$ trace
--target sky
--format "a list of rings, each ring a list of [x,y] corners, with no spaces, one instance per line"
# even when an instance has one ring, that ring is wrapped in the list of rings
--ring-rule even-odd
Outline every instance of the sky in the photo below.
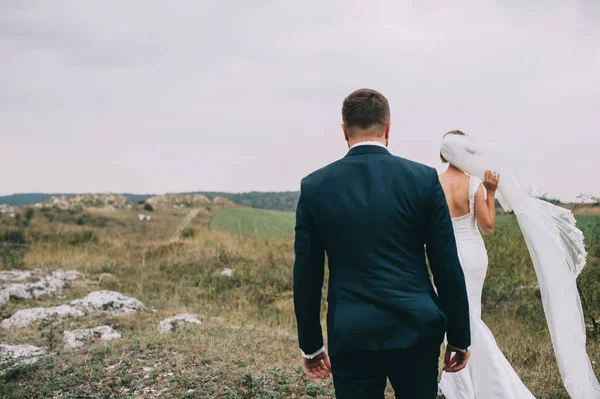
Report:
[[[381,91],[390,101],[392,117],[390,152],[444,170],[438,158],[442,134],[457,128],[475,137],[496,142],[519,153],[543,180],[548,197],[572,200],[580,193],[600,194],[600,2],[589,0],[547,2],[495,1],[284,1],[280,0],[178,1],[82,1],[0,1],[0,195],[27,192],[117,192],[156,193],[194,191],[272,191],[299,190],[301,177],[344,156],[348,149],[340,129],[342,100],[353,90],[366,87]]]

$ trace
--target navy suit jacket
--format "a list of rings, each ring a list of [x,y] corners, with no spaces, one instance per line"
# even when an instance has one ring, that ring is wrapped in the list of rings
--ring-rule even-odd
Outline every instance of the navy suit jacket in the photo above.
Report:
[[[365,145],[353,148],[346,157],[303,178],[297,211],[294,274],[294,304],[301,348],[307,355],[317,351],[324,345],[320,319],[321,299],[326,253],[329,270],[327,327],[329,355],[354,351],[410,348],[427,341],[441,343],[446,330],[449,344],[457,348],[468,348],[470,344],[469,308],[463,272],[459,262],[453,229],[444,194],[435,169],[392,155],[384,147]],[[426,254],[437,291],[433,287],[426,261]]]

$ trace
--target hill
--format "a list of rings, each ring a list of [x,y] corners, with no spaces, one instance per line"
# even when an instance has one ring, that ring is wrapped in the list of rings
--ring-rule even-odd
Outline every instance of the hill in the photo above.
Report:
[[[70,196],[77,194],[55,193],[25,193],[23,194],[16,194],[5,196],[0,196],[0,204],[5,204],[13,206],[22,206],[31,205],[44,202],[53,197]],[[130,201],[133,202],[137,202],[151,197],[154,195],[146,194],[137,194],[123,193],[122,195]]]
[[[212,201],[217,197],[223,197],[241,206],[250,207],[260,209],[266,209],[282,211],[295,211],[300,192],[259,192],[237,193],[211,192],[193,192],[191,193],[181,193],[181,195],[192,195],[196,194],[205,196]],[[57,194],[31,193],[29,194],[17,194],[6,196],[0,196],[0,204],[5,204],[13,206],[24,206],[44,202],[53,197],[57,197],[76,194]],[[133,203],[145,200],[154,196],[149,194],[136,194],[124,193],[123,196]]]
[[[264,209],[291,212],[296,210],[297,203],[300,195],[300,191],[276,192],[255,192],[239,193],[209,192],[197,192],[212,200],[215,197],[220,196],[228,199],[241,206]]]

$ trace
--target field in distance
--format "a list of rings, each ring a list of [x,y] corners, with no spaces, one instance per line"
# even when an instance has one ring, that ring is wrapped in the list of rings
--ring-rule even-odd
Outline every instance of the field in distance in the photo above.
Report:
[[[295,222],[295,214],[292,212],[287,212],[257,209],[251,208],[234,208],[219,213],[213,216],[210,225],[210,230],[219,230],[224,231],[241,236],[264,237],[274,237],[289,238],[293,237]]]
[[[249,208],[236,208],[223,211],[213,216],[210,225],[210,229],[224,231],[237,235],[243,236],[262,237],[273,237],[292,238],[294,234],[295,218],[295,213],[291,212],[274,211]],[[592,238],[594,226],[596,226],[600,220],[600,215],[576,215],[577,227],[582,230],[589,241]],[[520,231],[514,214],[500,214],[498,217],[498,223],[507,225],[511,234],[520,235]],[[596,231],[596,236],[600,235],[600,231]]]

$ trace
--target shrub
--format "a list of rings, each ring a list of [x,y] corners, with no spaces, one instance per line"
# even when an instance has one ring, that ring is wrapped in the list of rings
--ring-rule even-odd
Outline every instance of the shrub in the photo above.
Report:
[[[151,212],[155,209],[148,203],[144,203],[143,209],[147,211]]]
[[[196,229],[195,229],[191,227],[184,228],[181,234],[183,239],[184,238],[191,238],[195,236],[196,234]]]

